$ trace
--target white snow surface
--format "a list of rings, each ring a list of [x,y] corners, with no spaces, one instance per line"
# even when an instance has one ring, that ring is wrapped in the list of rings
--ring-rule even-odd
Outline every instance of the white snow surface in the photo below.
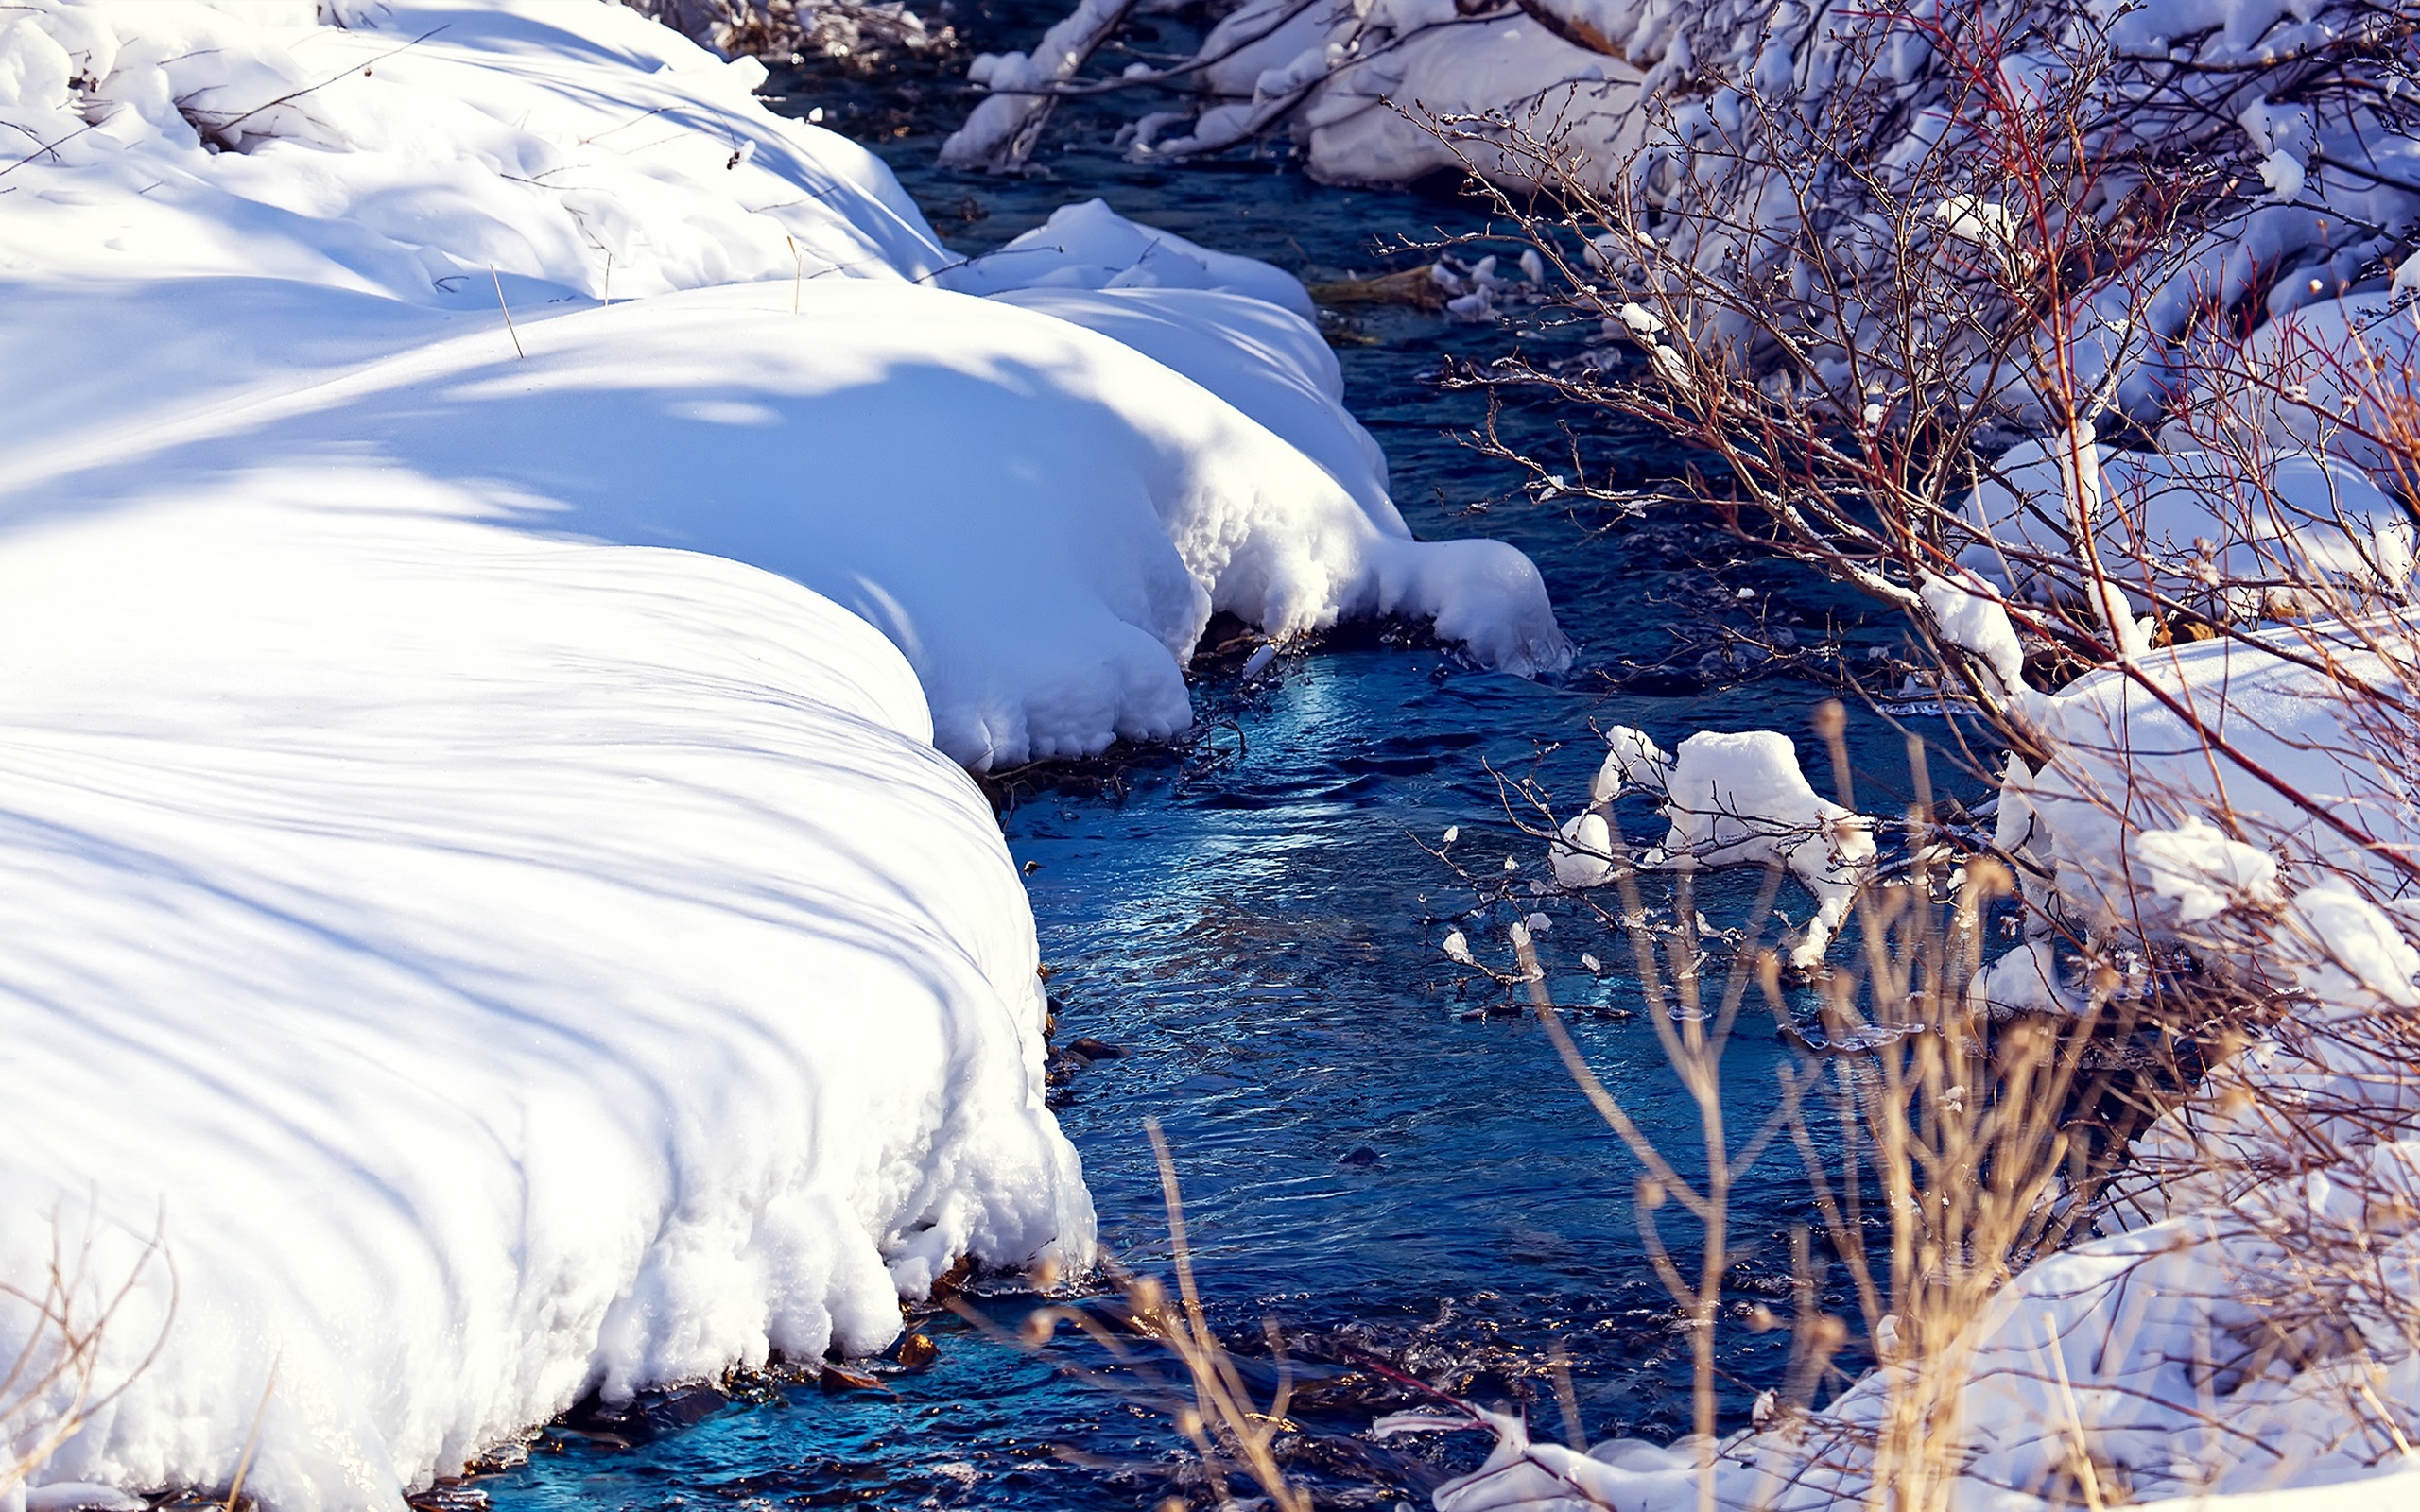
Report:
[[[2156,650],[2128,668],[2099,671],[2031,708],[2058,756],[2037,772],[2013,768],[2007,787],[2025,804],[2026,833],[2002,839],[2050,871],[2058,908],[2085,928],[2175,927],[2205,902],[2179,881],[2183,838],[2220,815],[2240,839],[2278,860],[2369,877],[2388,896],[2395,890],[2394,874],[2337,825],[2390,850],[2412,843],[2413,824],[2398,759],[2365,739],[2363,681],[2392,693],[2401,685],[2380,653],[2411,645],[2411,627],[2385,619],[2345,631],[2272,630],[2263,641],[2211,640]],[[2258,880],[2238,861],[2215,857],[2201,869],[2251,885]],[[2287,801],[2278,782],[2322,799],[2327,821]],[[2310,664],[2325,656],[2351,681],[2344,689],[2330,685]]]
[[[962,769],[1178,732],[1190,722],[1182,667],[1210,612],[1227,608],[1280,637],[1360,612],[1423,615],[1489,665],[1546,670],[1570,659],[1534,569],[1510,547],[1410,541],[1289,278],[1085,210],[1088,247],[1132,247],[1018,302],[932,285],[951,261],[882,164],[844,139],[763,110],[756,64],[725,62],[619,7],[584,1],[35,4],[1,11],[0,455],[0,902],[14,948],[0,971],[0,1278],[39,1284],[59,1238],[84,1308],[130,1280],[95,1384],[126,1389],[35,1471],[28,1505],[61,1506],[94,1486],[224,1491],[261,1411],[249,1491],[280,1512],[381,1505],[567,1404],[769,1358],[881,1347],[938,1270],[962,1255],[1003,1266],[1089,1262],[1093,1218],[1075,1156],[1042,1103],[1042,1014],[1031,919],[986,804]],[[17,1447],[69,1403],[65,1386],[0,1430]],[[5,1304],[0,1355],[41,1332],[25,1306]]]
[[[352,453],[481,490],[499,527],[711,552],[783,573],[871,619],[902,649],[924,681],[941,748],[975,768],[1098,752],[1115,738],[1166,739],[1192,723],[1183,667],[1212,611],[1226,609],[1278,637],[1323,627],[1349,612],[1423,616],[1486,663],[1521,672],[1560,669],[1571,656],[1533,567],[1514,549],[1489,541],[1413,542],[1364,469],[1367,509],[1317,461],[1170,368],[1080,325],[1011,305],[882,280],[729,285],[560,314],[521,328],[522,357],[497,320],[422,320],[415,343],[396,355],[297,389],[200,407],[164,422],[98,421],[72,438],[48,438],[24,466],[19,508],[120,492],[160,470],[200,471]],[[274,290],[280,318],[337,328],[390,311],[324,290]],[[1282,349],[1217,352],[1197,318],[1190,354],[1248,369],[1237,387],[1287,368]],[[1322,401],[1341,471],[1353,434]],[[160,322],[174,330],[190,290],[161,300]]]
[[[220,407],[224,437],[267,426],[246,445],[395,444],[407,465],[449,466],[442,425],[375,442],[380,388],[403,400],[407,378],[449,374],[494,443],[486,480],[547,500],[557,528],[619,541],[690,545],[771,568],[873,614],[925,678],[942,748],[976,767],[1097,752],[1116,738],[1162,738],[1190,726],[1182,670],[1209,611],[1227,608],[1283,636],[1365,612],[1429,616],[1484,664],[1520,673],[1559,670],[1571,656],[1534,570],[1508,548],[1410,543],[1374,470],[1348,455],[1367,442],[1336,409],[1332,366],[1309,328],[1268,333],[1309,310],[1300,284],[1280,270],[1125,221],[1098,202],[1071,208],[1010,249],[955,266],[879,162],[831,132],[772,116],[747,95],[762,68],[720,60],[618,7],[582,4],[365,6],[351,27],[263,25],[181,0],[59,8],[7,24],[25,77],[7,118],[45,144],[9,175],[0,277],[46,293],[9,301],[18,352],[87,352],[78,371],[15,386],[19,421],[82,433],[43,461],[59,483],[68,455],[113,450],[140,411]],[[974,295],[1026,287],[1220,289],[1280,308],[1187,312],[1202,335],[1150,360],[1077,329],[929,287],[938,279]],[[1315,465],[1218,395],[1275,383],[1328,394],[1290,433],[1327,445]],[[625,318],[595,301],[737,285],[753,293]],[[255,63],[281,82],[334,80],[269,112],[238,110]],[[611,514],[550,493],[562,472],[614,486]],[[247,381],[323,420],[235,413]],[[152,359],[131,372],[90,338],[95,320]],[[224,82],[181,53],[156,62],[167,36],[229,71]],[[615,484],[607,451],[660,491]],[[195,118],[245,149],[207,151]],[[164,290],[172,276],[244,280]]]
[[[2214,623],[2254,624],[2309,612],[2290,584],[2325,585],[2406,594],[2415,568],[2414,535],[2409,513],[2364,470],[2338,455],[2299,451],[2226,454],[2193,448],[2142,453],[2095,446],[2100,485],[2094,525],[2097,550],[2136,615],[2180,602]],[[1962,564],[2007,594],[2040,601],[2075,597],[2078,578],[2061,462],[2031,440],[2010,450],[1964,506],[1964,520],[1982,539],[1961,553]]]
[[[900,1329],[898,1305],[961,1252],[1002,1265],[1087,1261],[1093,1220],[1075,1155],[1044,1105],[1042,1003],[1029,914],[984,799],[929,740],[923,701],[906,662],[867,624],[777,576],[700,553],[600,547],[496,531],[475,492],[376,467],[322,465],[164,480],[107,508],[17,526],[0,548],[0,906],[13,946],[0,973],[0,1029],[11,1082],[0,1143],[0,1276],[37,1282],[60,1235],[91,1298],[136,1280],[108,1332],[100,1384],[130,1383],[36,1479],[223,1488],[268,1392],[249,1489],[279,1510],[379,1506],[581,1395],[714,1375],[731,1364],[884,1346]],[[13,1356],[30,1332],[26,1309],[0,1306],[0,1345]]]
[[[1177,370],[1198,375],[1203,386],[1317,463],[1372,516],[1383,533],[1408,538],[1409,531],[1388,503],[1388,466],[1382,451],[1344,405],[1341,374],[1336,357],[1314,326],[1268,302],[1226,290],[1118,287],[1097,290],[1042,287],[1006,291],[993,298],[1097,331]]]
[[[1043,289],[1167,288],[1217,290],[1248,296],[1292,313],[1307,322],[1314,318],[1314,306],[1301,282],[1264,262],[1207,249],[1171,232],[1128,221],[1098,198],[1061,207],[1041,226],[1017,236],[1003,247],[943,269],[940,281],[949,287],[977,295]]]

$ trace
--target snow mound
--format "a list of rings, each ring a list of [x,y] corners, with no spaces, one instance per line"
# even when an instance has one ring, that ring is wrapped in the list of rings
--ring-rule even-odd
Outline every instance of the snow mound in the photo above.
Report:
[[[1115,739],[1166,740],[1192,723],[1183,669],[1212,611],[1228,610],[1279,637],[1322,628],[1347,615],[1398,613],[1426,618],[1485,663],[1522,673],[1559,670],[1571,658],[1534,568],[1515,550],[1492,541],[1413,542],[1381,494],[1365,507],[1300,450],[1134,348],[1030,310],[900,284],[854,281],[701,290],[529,321],[510,336],[499,319],[456,336],[434,324],[422,346],[299,389],[46,439],[0,507],[0,523],[121,496],[161,472],[182,474],[348,455],[480,490],[496,519],[534,532],[706,551],[780,573],[866,616],[901,646],[925,684],[940,747],[974,768],[1097,753]],[[279,318],[307,327],[324,298],[302,298]]]
[[[48,69],[18,85],[25,129],[58,146],[20,167],[0,249],[24,380],[6,388],[53,497],[94,460],[142,450],[162,465],[246,447],[372,448],[426,475],[458,475],[475,454],[487,482],[527,493],[559,530],[728,554],[819,589],[883,626],[925,679],[942,748],[976,767],[1096,753],[1115,739],[1164,740],[1192,724],[1183,668],[1208,611],[1227,609],[1281,636],[1371,613],[1425,617],[1481,664],[1523,675],[1560,671],[1572,658],[1534,569],[1509,546],[1412,542],[1385,493],[1383,461],[1346,413],[1300,284],[1280,270],[1126,221],[1098,201],[1072,207],[1003,251],[954,269],[882,164],[834,134],[772,116],[747,94],[761,78],[614,6],[360,7],[351,28],[265,25],[195,5],[54,7],[9,23],[10,48]],[[753,302],[674,318],[590,308],[601,296],[690,294],[739,284]],[[1019,295],[1124,343],[926,286],[939,276],[960,291]],[[308,75],[307,119],[237,106]],[[62,342],[104,359],[47,373]],[[494,393],[426,391],[436,373]]]
[[[1258,299],[1311,321],[1316,310],[1301,282],[1282,270],[1253,259],[1206,249],[1175,233],[1127,220],[1098,198],[1059,208],[1045,224],[1016,237],[1003,247],[945,270],[940,282],[962,293],[984,294],[1040,288],[1102,289],[1154,288],[1223,290]]]
[[[1385,534],[1408,538],[1410,534],[1388,495],[1388,463],[1375,442],[1344,405],[1341,373],[1335,355],[1311,321],[1264,301],[1223,290],[1126,286],[1089,290],[1050,286],[1005,291],[992,298],[1099,332],[1197,381],[1309,457],[1347,491]]]
[[[904,660],[866,624],[776,576],[700,554],[577,545],[493,529],[479,494],[366,465],[240,472],[11,533],[0,554],[0,908],[15,948],[0,970],[0,1031],[16,1071],[0,1126],[0,1275],[39,1278],[60,1228],[93,1293],[137,1281],[108,1331],[100,1384],[132,1383],[40,1472],[43,1481],[224,1488],[268,1390],[250,1490],[282,1512],[383,1504],[583,1394],[714,1375],[732,1363],[881,1348],[899,1331],[899,1307],[961,1252],[1004,1266],[1088,1261],[1093,1221],[1075,1155],[1044,1105],[1042,1001],[1029,914],[984,799],[929,744],[923,701]],[[0,1307],[0,1348],[17,1353],[29,1318]],[[156,1228],[167,1264],[139,1263]]]
[[[1244,103],[1211,105],[1197,120],[1191,136],[1163,145],[1168,154],[1221,148],[1264,129],[1280,104],[1295,108],[1291,132],[1307,154],[1312,174],[1329,183],[1391,185],[1413,182],[1428,175],[1472,172],[1505,182],[1533,179],[1534,163],[1523,149],[1502,145],[1500,132],[1472,126],[1472,119],[1498,111],[1553,123],[1557,143],[1579,182],[1595,185],[1610,180],[1645,141],[1641,68],[1572,44],[1522,12],[1470,24],[1446,5],[1382,1],[1365,8],[1340,8],[1347,17],[1285,63],[1241,84]],[[1462,131],[1475,139],[1447,142],[1438,131]],[[1248,24],[1239,10],[1227,25]],[[1215,34],[1203,53],[1219,50]]]

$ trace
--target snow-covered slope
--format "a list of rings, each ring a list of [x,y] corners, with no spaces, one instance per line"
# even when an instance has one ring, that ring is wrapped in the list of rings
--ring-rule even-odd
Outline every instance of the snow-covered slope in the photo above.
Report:
[[[1043,1104],[1041,995],[1029,917],[984,799],[927,741],[923,703],[906,663],[869,626],[776,576],[697,553],[614,549],[516,537],[481,524],[478,496],[372,468],[311,467],[164,485],[120,509],[16,531],[0,553],[0,931],[11,944],[0,965],[0,1276],[35,1285],[62,1236],[88,1303],[133,1278],[137,1291],[109,1324],[98,1385],[128,1387],[39,1478],[223,1488],[268,1392],[250,1489],[279,1509],[374,1506],[590,1390],[711,1375],[733,1362],[882,1347],[900,1328],[897,1303],[962,1252],[1003,1265],[1088,1258],[1092,1217],[1074,1154]],[[26,1309],[0,1306],[0,1344],[13,1356],[29,1332]]]
[[[614,497],[554,500],[555,526],[611,540],[686,544],[769,567],[870,611],[925,679],[942,748],[975,767],[1096,752],[1115,738],[1165,738],[1191,722],[1181,672],[1210,608],[1230,608],[1278,635],[1373,611],[1429,617],[1484,663],[1521,673],[1559,669],[1570,657],[1536,573],[1509,547],[1411,543],[1331,388],[1298,422],[1249,400],[1272,378],[1300,393],[1334,384],[1299,284],[1279,270],[1132,226],[1096,203],[1053,222],[1093,263],[1018,247],[950,272],[969,293],[1112,284],[1138,298],[1182,286],[1229,292],[1229,308],[1176,316],[1202,340],[1142,343],[1153,362],[1060,323],[959,299],[929,285],[949,261],[882,165],[831,132],[772,117],[748,96],[758,64],[724,64],[620,7],[586,4],[356,6],[352,27],[257,26],[184,0],[62,8],[7,24],[16,98],[0,114],[44,144],[11,175],[0,255],[19,378],[5,394],[26,424],[0,438],[59,488],[90,497],[69,462],[117,455],[156,418],[183,444],[202,434],[182,417],[238,393],[309,389],[324,422],[242,443],[392,445],[402,465],[441,471],[473,411],[489,438],[481,476],[543,496],[578,475]],[[754,291],[737,304],[699,302],[611,325],[596,301],[738,284]],[[370,393],[444,407],[428,381],[463,383],[447,421],[389,427]],[[300,89],[299,99],[254,113],[241,104]],[[267,422],[221,409],[225,437]],[[443,357],[406,354],[472,331]],[[55,375],[49,354],[73,347],[82,360]],[[624,490],[608,472],[654,473]]]

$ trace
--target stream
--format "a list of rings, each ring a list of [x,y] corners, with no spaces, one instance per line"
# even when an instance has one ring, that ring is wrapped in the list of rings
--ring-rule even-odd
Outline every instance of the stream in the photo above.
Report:
[[[1557,794],[1581,801],[1602,749],[1589,725],[1635,724],[1668,745],[1700,729],[1790,731],[1819,790],[1832,785],[1807,714],[1828,687],[1730,641],[1741,628],[1864,658],[1898,638],[1862,601],[1741,549],[1677,494],[1683,458],[1659,439],[1581,421],[1588,463],[1672,499],[1634,519],[1529,502],[1512,472],[1453,439],[1485,416],[1484,396],[1435,381],[1443,367],[1583,335],[1448,324],[1432,310],[1356,305],[1330,319],[1353,406],[1391,458],[1394,496],[1416,535],[1505,538],[1538,562],[1582,662],[1555,686],[1476,672],[1414,638],[1347,629],[1243,686],[1236,653],[1197,662],[1195,703],[1210,735],[1197,747],[994,784],[1011,851],[1025,869],[1063,1046],[1083,1036],[1123,1052],[1069,1069],[1059,1117],[1083,1158],[1107,1254],[1138,1272],[1167,1273],[1170,1239],[1145,1120],[1158,1119],[1173,1154],[1208,1316],[1243,1354],[1265,1355],[1264,1319],[1281,1329],[1306,1389],[1288,1452],[1322,1505],[1426,1506],[1427,1489],[1484,1456],[1484,1435],[1361,1437],[1373,1416],[1412,1400],[1355,1362],[1374,1356],[1486,1402],[1527,1402],[1539,1434],[1562,1435],[1553,1362],[1564,1359],[1585,1435],[1668,1439],[1689,1431],[1689,1350],[1676,1307],[1649,1266],[1632,1198],[1640,1169],[1577,1091],[1539,1023],[1439,949],[1458,922],[1483,959],[1504,963],[1506,911],[1462,919],[1472,898],[1425,849],[1457,827],[1452,855],[1477,874],[1545,875],[1544,848],[1509,824],[1494,772],[1539,773]],[[578,1412],[538,1439],[527,1463],[470,1482],[504,1512],[688,1505],[1140,1508],[1211,1503],[1166,1414],[1133,1396],[1132,1371],[1071,1327],[1034,1349],[1012,1336],[1042,1299],[1005,1281],[977,1292],[909,1325],[937,1348],[929,1364],[868,1363],[872,1388],[838,1377],[648,1398],[626,1412]],[[1056,204],[1100,195],[1124,215],[1285,266],[1313,284],[1426,262],[1395,245],[1489,230],[1483,208],[1451,195],[1321,187],[1275,150],[1178,170],[1131,166],[1110,146],[1136,101],[1059,112],[1035,176],[1011,180],[938,172],[933,149],[965,105],[952,83],[963,61],[942,70],[776,75],[785,112],[816,108],[886,156],[953,248],[971,256],[1039,223]],[[1647,1019],[1629,947],[1561,899],[1540,899],[1550,988],[1599,1075],[1685,1171],[1703,1168],[1696,1118]],[[1791,1228],[1815,1223],[1798,1151],[1780,1140],[1737,1191],[1720,1404],[1727,1431],[1785,1368],[1788,1331],[1755,1334],[1737,1319],[1753,1299],[1788,1314]],[[1753,1131],[1774,1107],[1777,1071],[1799,1060],[1753,1001],[1723,1067],[1730,1127]],[[1883,812],[1908,771],[1901,733],[1859,712],[1849,735],[1868,812]],[[1019,3],[957,18],[977,46],[1028,45],[1056,9]],[[1721,927],[1741,921],[1763,878],[1737,872],[1703,881],[1697,905]],[[1561,448],[1556,416],[1506,394],[1507,436]],[[1624,810],[1633,838],[1655,837],[1644,803]],[[1793,885],[1780,904],[1796,920],[1810,907]],[[1945,786],[1980,791],[1935,758]],[[1685,1258],[1694,1228],[1666,1225]]]

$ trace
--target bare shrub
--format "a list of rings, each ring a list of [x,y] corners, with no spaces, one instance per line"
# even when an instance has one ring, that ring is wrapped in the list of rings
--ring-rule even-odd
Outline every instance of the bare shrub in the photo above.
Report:
[[[2180,1079],[2172,1057],[2150,1067],[2108,1053],[2140,1039],[2154,1006],[2142,998],[2106,992],[2090,1014],[2062,1019],[2000,1015],[1969,988],[1984,965],[1986,936],[2015,892],[2009,868],[1986,853],[1945,846],[1915,747],[1918,794],[1905,815],[1904,859],[1858,895],[1855,947],[1847,963],[1814,974],[1815,1034],[1798,1022],[1786,993],[1783,956],[1759,939],[1783,879],[1773,868],[1737,930],[1719,991],[1703,980],[1707,953],[1691,867],[1673,868],[1668,908],[1642,895],[1636,851],[1611,833],[1613,906],[1583,893],[1567,898],[1602,931],[1626,940],[1648,1020],[1699,1117],[1697,1153],[1665,1151],[1598,1076],[1551,1000],[1538,936],[1521,922],[1508,929],[1511,961],[1490,966],[1457,930],[1446,952],[1526,998],[1582,1093],[1643,1167],[1634,1205],[1655,1271],[1690,1321],[1696,1433],[1676,1450],[1695,1456],[1702,1506],[1761,1505],[1783,1486],[1842,1503],[1908,1509],[1945,1508],[1969,1462],[1961,1416],[1968,1372],[1991,1303],[2021,1267],[2087,1225],[2152,1087]],[[1786,1382],[1756,1404],[1756,1439],[1789,1466],[1754,1486],[1739,1479],[1741,1440],[1717,1436],[1718,1326],[1731,1252],[1729,1199],[1749,1169],[1784,1137],[1800,1149],[1817,1228],[1795,1237],[1795,1334]],[[1782,1032],[1814,1054],[1782,1072],[1770,1118],[1753,1131],[1725,1129],[1720,1062],[1752,991]],[[1523,1455],[1445,1493],[1441,1507],[1465,1497],[1572,1495],[1592,1504],[1626,1504],[1580,1457],[1523,1439]],[[1535,779],[1506,780],[1506,815],[1532,838],[1570,844]],[[1447,847],[1430,848],[1482,904],[1529,902],[1501,879],[1462,870]],[[1843,1412],[1831,1394],[1850,1382],[1834,1365],[1852,1347],[1883,1367]],[[1849,799],[1842,711],[1827,704],[1817,717]],[[1697,1263],[1685,1266],[1663,1229],[1668,1206],[1696,1228]],[[1835,1267],[1848,1279],[1858,1315],[1843,1319],[1818,1304]],[[1749,1311],[1752,1329],[1785,1326],[1760,1302]],[[2132,1101],[2139,1106],[2110,1126],[2096,1110]]]
[[[48,1257],[39,1276],[23,1280],[0,1279],[0,1315],[12,1313],[10,1334],[23,1340],[0,1372],[0,1493],[25,1484],[98,1412],[116,1400],[157,1357],[166,1339],[166,1318],[148,1352],[116,1380],[105,1379],[103,1347],[123,1309],[158,1264],[166,1270],[171,1295],[166,1316],[174,1316],[175,1272],[157,1232],[145,1242],[125,1277],[113,1280],[95,1273],[96,1235],[89,1228],[77,1240],[54,1218]]]
[[[2411,128],[2393,108],[2364,116],[2360,80],[2411,77],[2409,18],[2348,14],[2337,42],[2211,69],[2164,68],[2074,12],[2055,31],[1987,6],[1945,21],[1891,9],[1846,18],[1824,93],[1760,91],[1735,78],[1667,103],[1661,152],[1601,180],[1540,121],[1440,121],[1479,164],[1515,151],[1560,200],[1495,199],[1613,340],[1574,361],[1497,363],[1487,380],[1543,387],[1572,424],[1645,421],[1707,459],[1691,485],[1733,535],[1858,588],[1903,614],[1950,701],[1973,711],[1985,737],[1958,758],[2000,780],[2000,818],[1988,838],[1910,820],[1904,868],[1860,898],[1858,961],[1818,984],[1833,1062],[1841,1132],[1879,1187],[1869,1207],[1794,1121],[1835,1259],[1855,1280],[1876,1373],[1826,1406],[1795,1388],[1751,1439],[1700,1452],[1709,1501],[1723,1453],[1795,1488],[1883,1506],[1941,1507],[1962,1478],[2088,1506],[2408,1453],[2420,1411],[2406,1277],[2415,1230],[2414,885],[2420,658],[2412,622],[2413,314],[2378,298],[2373,318],[2316,305],[2386,266],[2394,226],[2353,223],[2325,256],[2284,237],[2269,267],[2244,267],[2244,240],[2278,208],[2245,193],[2224,113],[2163,140],[2145,126],[2273,89],[2384,138]],[[2146,1050],[2214,1069],[2128,1149],[2072,1122],[2096,1096],[2088,1067]],[[1525,469],[1538,495],[1636,507],[1625,490],[1503,443],[1491,419],[1474,444]],[[1907,77],[1893,50],[1913,42],[1930,55],[1938,130],[1903,152]],[[2021,949],[1989,963],[1979,925],[1997,896],[2022,900]],[[1819,1376],[1845,1331],[1803,1323],[1800,1354]],[[1570,846],[1538,793],[1519,792],[1515,822]],[[1517,974],[1550,1019],[1525,933]],[[2059,1244],[2100,1231],[2091,1256],[2048,1263]],[[2017,1015],[1993,998],[2037,975]],[[2287,333],[2238,339],[2264,316]]]

